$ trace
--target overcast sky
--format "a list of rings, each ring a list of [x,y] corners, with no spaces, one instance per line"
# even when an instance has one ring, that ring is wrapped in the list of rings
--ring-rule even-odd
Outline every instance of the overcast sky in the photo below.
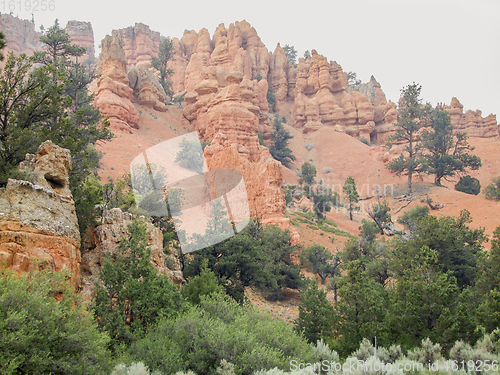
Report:
[[[294,45],[301,57],[305,50],[315,49],[330,60],[335,60],[347,71],[354,71],[364,83],[374,74],[389,99],[397,101],[401,88],[415,81],[423,86],[422,98],[434,105],[438,102],[449,103],[455,95],[467,109],[481,109],[484,115],[491,113],[500,114],[500,0],[320,0],[299,1],[253,0],[246,2],[208,0],[174,1],[149,0],[129,1],[89,0],[53,0],[55,11],[34,12],[37,29],[41,23],[47,28],[58,18],[62,27],[71,19],[92,22],[97,46],[106,34],[110,34],[113,29],[125,28],[141,21],[165,36],[181,37],[185,29],[198,31],[206,27],[211,35],[220,23],[228,24],[245,19],[254,27],[269,50],[274,51],[277,43]],[[21,18],[31,19],[31,11],[25,8],[29,1],[12,0],[17,8],[13,13]],[[8,6],[9,1],[5,0],[0,6]]]

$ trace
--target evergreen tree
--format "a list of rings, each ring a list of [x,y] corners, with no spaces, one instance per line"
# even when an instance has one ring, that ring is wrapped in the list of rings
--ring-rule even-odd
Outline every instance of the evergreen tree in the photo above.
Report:
[[[319,290],[316,282],[311,282],[309,286],[302,295],[300,304],[299,305],[299,315],[295,323],[296,328],[308,342],[315,343],[321,339],[329,338],[332,334],[333,322],[333,307],[327,299],[325,290]]]
[[[287,44],[283,47],[283,49],[287,58],[287,63],[288,61],[287,68],[288,70],[288,63],[289,64],[295,67],[296,67],[297,57],[297,52],[293,45],[291,46]]]
[[[292,153],[291,149],[288,148],[289,139],[294,138],[290,134],[284,127],[281,119],[276,115],[273,126],[275,131],[271,135],[271,144],[269,150],[272,156],[286,166],[289,166],[290,162],[296,160],[295,156]]]
[[[0,32],[0,50],[2,50],[6,45],[5,38],[5,34],[2,32]],[[0,54],[0,61],[2,61],[4,60],[4,56],[1,52]]]
[[[299,183],[302,184],[311,185],[314,183],[316,175],[317,174],[316,167],[308,162],[306,162],[302,164],[301,171],[301,178],[299,179]]]
[[[436,109],[431,117],[430,126],[422,131],[421,138],[421,145],[423,152],[423,164],[421,170],[426,173],[435,175],[435,184],[441,187],[441,179],[446,179],[465,172],[467,169],[476,170],[481,166],[481,162],[480,158],[468,152],[475,149],[468,144],[466,133],[461,133],[453,134],[453,128],[449,115],[443,110]]]
[[[160,82],[166,94],[171,97],[174,94],[171,88],[172,82],[167,79],[175,72],[173,70],[168,68],[168,62],[174,60],[175,53],[173,45],[173,41],[168,37],[162,39],[160,43],[158,57],[152,57],[151,62],[152,67],[158,70],[160,74]]]
[[[333,207],[338,206],[340,200],[338,194],[330,188],[324,186],[322,180],[319,184],[315,185],[306,185],[305,188],[307,193],[307,197],[313,202],[313,209],[316,215],[318,220],[323,220],[326,212],[330,212]]]
[[[338,350],[341,357],[346,357],[358,347],[363,338],[371,338],[376,335],[381,345],[388,344],[388,329],[385,322],[388,314],[389,298],[389,294],[382,285],[376,282],[364,272],[360,266],[359,260],[355,260],[346,264],[346,274],[338,281],[339,289],[339,301],[334,305],[336,319],[334,325],[335,340],[333,343],[333,347]]]
[[[381,235],[384,235],[384,229],[392,222],[390,212],[390,208],[386,202],[378,203],[373,205],[367,209],[367,213],[374,222],[378,226]]]
[[[357,189],[354,178],[350,175],[346,180],[343,189],[344,194],[345,194],[348,206],[348,210],[350,215],[350,220],[353,221],[353,217],[352,212],[360,208],[354,205],[359,202],[359,194],[357,191]]]
[[[71,38],[67,32],[59,26],[57,19],[53,26],[39,38],[46,47],[46,51],[36,52],[34,56],[37,63],[42,64],[42,68],[51,79],[53,87],[60,87],[62,100],[59,109],[65,112],[63,120],[57,120],[60,115],[54,111],[51,123],[51,130],[42,141],[46,139],[50,139],[59,146],[69,149],[72,157],[72,170],[69,178],[79,221],[81,234],[86,232],[87,226],[92,222],[92,217],[97,214],[88,209],[87,188],[89,188],[88,178],[92,179],[92,184],[97,183],[90,175],[95,173],[101,155],[95,148],[96,144],[110,140],[113,135],[108,129],[109,123],[107,119],[103,119],[98,108],[93,105],[94,96],[89,93],[88,86],[95,77],[95,73],[78,62],[78,58],[86,52],[84,48],[71,43]]]
[[[414,173],[420,170],[421,165],[420,150],[418,143],[420,139],[419,134],[422,127],[427,125],[430,109],[429,105],[423,106],[420,98],[421,86],[417,84],[413,83],[402,90],[402,96],[399,102],[399,119],[396,125],[397,132],[391,138],[392,141],[406,142],[404,152],[396,159],[387,165],[388,169],[399,174],[406,172],[408,173],[408,194],[412,194],[412,178]]]
[[[217,277],[219,281],[225,288],[227,293],[240,303],[245,300],[244,291],[245,286],[253,286],[261,290],[268,299],[277,299],[282,298],[281,289],[285,288],[298,289],[302,287],[302,276],[300,272],[300,266],[294,263],[292,257],[298,248],[291,245],[291,238],[288,232],[283,232],[279,227],[273,226],[262,227],[259,222],[252,220],[248,226],[241,232],[223,242],[195,252],[192,259],[186,261],[184,268],[184,276],[189,278],[200,274],[204,260],[208,260],[208,267]]]
[[[46,51],[37,51],[34,55],[38,63],[45,65],[49,65],[52,64],[57,69],[62,65],[67,64],[69,58],[82,56],[86,51],[84,47],[80,47],[74,44],[71,44],[71,39],[65,30],[61,28],[57,19],[56,18],[54,25],[48,29],[48,31],[41,36],[40,40],[46,47]]]
[[[494,232],[492,243],[491,251],[488,252],[487,257],[480,262],[481,273],[481,277],[478,283],[478,289],[482,297],[482,301],[477,313],[480,322],[484,325],[486,332],[490,333],[498,327],[500,326],[500,225]]]
[[[335,257],[328,251],[323,246],[315,244],[305,249],[301,255],[301,262],[321,278],[321,284],[324,285],[327,277],[337,275],[339,274],[339,267],[341,263],[340,255],[336,254]]]
[[[70,136],[71,132],[67,127],[68,119],[64,110],[70,102],[62,95],[63,87],[60,82],[62,78],[50,65],[34,69],[35,58],[24,55],[17,57],[10,53],[0,74],[0,186],[4,186],[7,180],[27,153],[35,153],[41,143],[48,139],[56,141],[65,136]],[[53,75],[59,79],[55,83],[50,79]]]
[[[109,334],[113,346],[120,344],[128,344],[142,336],[158,322],[161,317],[172,316],[181,312],[184,306],[182,297],[167,275],[160,275],[151,264],[151,250],[148,244],[148,239],[145,225],[135,222],[128,226],[129,233],[127,237],[122,239],[119,246],[120,251],[114,261],[108,255],[100,272],[101,283],[96,286],[95,309],[97,323],[101,329]]]
[[[476,178],[469,176],[465,176],[460,178],[459,182],[455,185],[455,190],[463,192],[467,194],[475,195],[479,194],[481,190],[481,186],[480,181]]]
[[[222,285],[220,285],[218,279],[208,268],[208,261],[205,259],[202,264],[201,270],[200,274],[191,278],[187,284],[183,287],[182,292],[183,296],[189,301],[193,304],[200,304],[200,297],[204,295],[208,295],[214,293],[224,293],[224,289]]]

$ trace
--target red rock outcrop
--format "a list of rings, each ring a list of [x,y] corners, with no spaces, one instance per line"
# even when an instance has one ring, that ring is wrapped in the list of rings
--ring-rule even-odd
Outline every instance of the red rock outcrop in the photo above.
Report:
[[[0,29],[5,35],[6,47],[1,51],[5,55],[12,51],[17,56],[23,53],[28,55],[32,55],[34,51],[40,51],[42,48],[42,44],[40,41],[41,34],[35,31],[35,25],[33,22],[26,20],[22,20],[9,14],[0,14]]]
[[[100,76],[97,81],[95,90],[96,96],[95,103],[103,115],[109,117],[111,129],[129,132],[138,127],[139,119],[138,113],[132,102],[133,89],[129,85],[129,80],[126,70],[127,62],[123,48],[123,42],[117,35],[111,36],[107,35],[101,42],[102,50],[98,62],[98,72]]]
[[[83,55],[77,58],[79,62],[85,65],[90,64],[91,66],[95,64],[95,46],[94,35],[92,26],[90,22],[83,22],[81,21],[69,20],[65,28],[66,31],[70,37],[72,43],[85,48],[87,52]]]
[[[92,248],[83,254],[81,263],[82,285],[82,293],[90,297],[93,295],[96,283],[99,279],[99,273],[108,253],[113,259],[118,255],[120,242],[129,234],[128,227],[135,218],[132,214],[123,212],[118,208],[114,208],[103,213],[102,224],[96,227],[93,232],[93,241]],[[171,247],[171,255],[165,255],[163,248],[163,237],[161,231],[143,217],[138,219],[140,219],[146,227],[148,234],[148,239],[151,250],[151,263],[157,269],[159,273],[168,275],[173,282],[177,284],[181,284],[185,281],[183,277],[178,257],[175,249]]]
[[[293,94],[294,101],[293,112],[295,126],[302,129],[304,133],[317,130],[323,126],[331,126],[354,137],[363,137],[373,140],[373,134],[388,133],[394,130],[391,125],[397,117],[397,112],[394,113],[395,105],[387,102],[385,96],[378,83],[373,77],[369,83],[348,88],[347,76],[340,65],[333,61],[328,62],[326,58],[313,50],[311,58],[306,61],[300,59],[296,70]],[[275,89],[281,90],[285,88],[285,75],[281,74],[281,85]],[[284,100],[284,95],[276,95],[277,100]],[[289,79],[294,74],[287,74]]]
[[[206,147],[204,153],[209,169],[233,169],[239,171],[243,176],[245,182],[252,217],[259,217],[265,223],[277,224],[286,229],[290,228],[289,221],[284,216],[286,205],[281,187],[282,179],[281,164],[272,158],[267,147],[260,145],[257,134],[260,129],[259,116],[263,116],[259,100],[263,90],[266,86],[259,88],[259,82],[250,80],[239,71],[235,71],[226,74],[226,86],[219,88],[218,79],[207,79],[200,82],[195,86],[196,92],[186,96],[187,105],[184,110],[186,118],[192,121],[202,138],[211,142],[210,146]],[[295,242],[299,235],[293,233]]]
[[[451,121],[455,128],[455,132],[466,132],[470,137],[491,138],[496,138],[500,136],[499,132],[500,128],[496,119],[496,115],[492,114],[486,117],[482,117],[482,112],[479,110],[473,111],[469,110],[465,113],[463,113],[463,106],[457,98],[453,97],[449,106],[442,105],[440,106],[450,114]]]
[[[134,102],[153,108],[158,111],[165,112],[167,109],[166,103],[168,99],[163,88],[160,84],[158,78],[144,65],[138,65],[137,67],[133,67],[128,71],[129,85],[133,88],[134,94]]]
[[[133,26],[118,30],[113,30],[112,36],[120,38],[123,42],[123,49],[127,67],[130,67],[138,65],[145,65],[149,68],[151,57],[158,57],[160,38],[160,33],[153,31],[146,25],[142,23],[137,23]]]
[[[0,189],[0,262],[5,262],[7,267],[20,271],[24,271],[36,266],[56,271],[67,270],[71,273],[71,282],[78,287],[80,283],[80,236],[73,198],[69,189],[68,176],[71,169],[71,157],[69,151],[46,141],[39,148],[35,156],[28,154],[25,161],[21,163],[20,170],[32,181],[9,180],[5,189]]]

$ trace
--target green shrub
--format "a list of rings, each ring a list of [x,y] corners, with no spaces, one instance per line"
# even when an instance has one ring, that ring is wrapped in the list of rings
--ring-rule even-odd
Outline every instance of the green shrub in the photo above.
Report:
[[[469,194],[473,195],[477,195],[480,193],[481,187],[479,180],[473,177],[469,176],[465,176],[465,177],[460,178],[459,182],[455,185],[455,190]]]
[[[155,329],[150,331],[146,337],[132,344],[129,350],[131,360],[142,361],[151,369],[167,373],[191,370],[198,374],[215,374],[223,359],[234,365],[234,374],[250,374],[254,371],[276,367],[283,369],[289,369],[291,359],[298,358],[309,361],[315,359],[310,345],[293,331],[293,327],[285,322],[276,319],[269,314],[247,306],[241,306],[224,294],[213,294],[209,296],[201,296],[199,305],[192,306],[188,312],[176,318],[163,319]]]
[[[65,280],[64,274],[45,271],[25,273],[17,276],[6,270],[0,270],[0,373],[4,375],[15,374],[108,374],[111,369],[111,361],[106,346],[109,340],[106,335],[99,332],[93,321],[92,315],[87,312],[82,305],[83,300]]]
[[[493,178],[492,181],[493,183],[488,185],[485,189],[485,195],[487,199],[498,201],[500,200],[500,175],[499,177]]]

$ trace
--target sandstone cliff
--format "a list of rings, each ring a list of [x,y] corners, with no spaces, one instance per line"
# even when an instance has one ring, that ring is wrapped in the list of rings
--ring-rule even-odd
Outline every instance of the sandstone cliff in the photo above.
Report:
[[[456,132],[463,132],[467,133],[469,137],[492,138],[496,138],[500,136],[499,131],[500,127],[496,119],[496,115],[492,114],[486,117],[482,117],[482,112],[479,110],[474,111],[468,110],[465,114],[463,111],[463,106],[456,97],[453,97],[449,106],[441,105],[441,107],[449,113]]]
[[[100,75],[96,83],[96,98],[95,103],[103,115],[109,117],[110,124],[112,130],[119,130],[129,132],[138,127],[139,119],[138,113],[132,102],[133,89],[129,85],[129,79],[126,70],[127,62],[123,48],[123,41],[117,36],[111,36],[107,35],[101,43],[102,50],[99,58],[97,71]]]
[[[85,48],[87,52],[83,55],[78,58],[78,62],[91,67],[92,69],[95,68],[95,46],[94,35],[92,26],[90,22],[83,22],[81,21],[69,20],[65,28],[66,31],[70,37],[72,43]]]
[[[151,30],[147,25],[140,23],[136,23],[135,25],[124,29],[114,30],[113,29],[112,36],[120,38],[123,42],[124,58],[125,56],[127,67],[132,67],[138,65],[145,65],[149,67],[151,58],[158,56],[160,39],[160,33]]]
[[[0,262],[5,262],[7,267],[20,271],[24,271],[36,265],[56,271],[64,269],[70,271],[72,284],[79,287],[80,281],[80,236],[73,198],[69,188],[68,176],[71,169],[71,157],[69,151],[46,141],[39,148],[35,156],[28,154],[25,161],[21,163],[19,169],[30,181],[14,180],[10,179],[5,189],[0,189]]]
[[[5,56],[9,52],[13,52],[17,56],[23,53],[28,55],[32,55],[34,51],[38,51],[42,49],[42,44],[39,39],[41,34],[35,31],[35,24],[27,20],[22,20],[9,14],[0,14],[0,30],[5,34],[6,48],[1,51]]]
[[[116,258],[119,250],[118,247],[122,239],[127,237],[128,233],[128,227],[134,218],[132,214],[122,212],[118,207],[104,212],[102,220],[102,224],[95,228],[93,232],[93,245],[91,249],[83,254],[81,263],[82,285],[83,288],[82,293],[88,296],[92,296],[95,289],[94,285],[99,279],[99,273],[108,253],[112,258]],[[152,265],[157,269],[159,273],[168,275],[173,282],[180,285],[184,280],[177,255],[175,249],[171,248],[171,255],[165,255],[163,248],[163,239],[161,231],[143,217],[140,218],[146,226],[149,236],[149,246],[151,247]]]
[[[393,130],[392,123],[397,120],[397,113],[395,104],[387,101],[379,83],[372,77],[369,83],[355,86],[348,87],[347,76],[340,65],[333,61],[329,61],[313,49],[311,58],[306,61],[300,59],[298,64],[293,93],[294,101],[293,114],[296,127],[301,128],[304,133],[317,130],[323,126],[332,126],[338,131],[344,132],[352,136],[375,141],[382,141],[380,133],[389,133]]]

